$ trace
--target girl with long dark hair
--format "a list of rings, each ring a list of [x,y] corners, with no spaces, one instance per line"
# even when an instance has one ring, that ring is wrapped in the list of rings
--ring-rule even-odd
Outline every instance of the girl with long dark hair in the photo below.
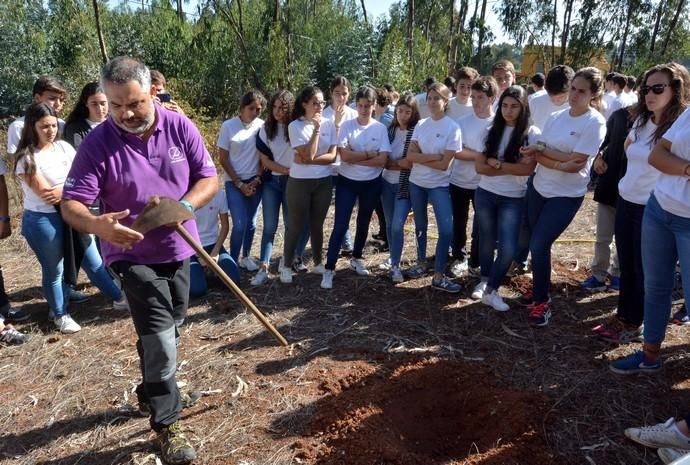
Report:
[[[106,119],[108,114],[108,101],[103,91],[98,82],[92,82],[85,85],[74,108],[67,118],[64,131],[64,140],[77,149],[88,133]]]

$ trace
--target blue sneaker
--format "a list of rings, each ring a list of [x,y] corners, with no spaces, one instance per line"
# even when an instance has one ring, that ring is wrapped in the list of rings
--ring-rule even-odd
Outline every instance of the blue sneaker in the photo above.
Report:
[[[449,280],[446,276],[441,277],[443,278],[437,279],[433,279],[431,287],[434,289],[444,291],[450,293],[458,293],[462,290],[462,286]]]
[[[638,351],[631,355],[622,359],[611,362],[609,366],[610,370],[615,373],[624,375],[638,373],[656,373],[661,371],[663,364],[661,358],[659,358],[654,362],[647,362],[644,358],[644,352]]]
[[[607,285],[603,281],[599,281],[595,276],[591,276],[579,285],[582,288],[588,290],[592,292],[599,292],[603,291],[607,289]]]
[[[610,276],[610,283],[609,288],[613,290],[619,291],[620,289],[620,277],[618,276]]]
[[[675,324],[680,325],[689,325],[690,323],[690,317],[688,314],[685,306],[683,306],[680,310],[673,314],[672,319],[671,321]]]

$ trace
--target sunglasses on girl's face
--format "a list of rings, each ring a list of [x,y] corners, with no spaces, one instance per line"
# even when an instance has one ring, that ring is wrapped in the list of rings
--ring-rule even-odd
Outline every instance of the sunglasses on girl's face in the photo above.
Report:
[[[640,93],[644,96],[646,96],[650,91],[657,95],[659,95],[663,93],[666,87],[670,86],[666,84],[657,84],[650,86],[646,85],[642,85],[640,88]]]

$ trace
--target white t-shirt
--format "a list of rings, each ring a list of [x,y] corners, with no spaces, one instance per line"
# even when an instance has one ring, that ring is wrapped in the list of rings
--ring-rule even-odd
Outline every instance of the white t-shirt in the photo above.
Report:
[[[657,127],[650,118],[644,126],[637,128],[639,120],[635,122],[633,128],[629,133],[628,137],[632,142],[628,147],[626,151],[627,161],[627,168],[626,173],[619,183],[618,187],[620,196],[626,201],[645,206],[653,190],[660,172],[648,163],[649,156],[654,146],[653,137]]]
[[[222,125],[217,143],[218,147],[225,150],[229,153],[228,158],[232,167],[237,175],[241,179],[247,179],[255,177],[258,173],[259,161],[259,157],[256,147],[255,136],[265,122],[259,118],[254,119],[249,125],[245,125],[238,116],[225,121]],[[223,176],[224,181],[230,181],[229,176],[225,172]]]
[[[502,175],[504,176],[480,176],[478,187],[498,195],[514,198],[521,198],[525,196],[527,188],[527,183],[529,176]],[[498,150],[498,159],[504,162],[504,153],[510,141],[514,128],[510,127],[506,127],[503,132]],[[539,129],[534,126],[530,126],[528,130],[528,144],[535,144],[540,134]]]
[[[34,152],[34,161],[36,165],[36,173],[42,175],[51,187],[55,187],[64,184],[66,178],[76,154],[75,150],[71,145],[64,141],[56,141],[50,150],[42,150]],[[56,213],[55,207],[41,199],[29,186],[22,178],[21,183],[24,196],[24,209],[31,211],[45,213]],[[16,171],[17,175],[24,174],[24,158],[17,163]]]
[[[400,128],[396,128],[393,140],[391,143],[391,151],[389,157],[392,160],[398,160],[402,159],[406,139],[408,131],[406,130],[400,130]],[[383,169],[383,179],[392,184],[399,184],[400,170],[393,170]]]
[[[425,91],[416,95],[415,97],[417,104],[420,116],[420,120],[425,118],[429,118],[431,115],[426,102],[427,94]]]
[[[548,92],[544,89],[543,89],[536,91],[528,96],[528,102],[539,96],[548,94],[546,93]]]
[[[342,148],[349,144],[354,151],[362,152],[367,151],[391,152],[391,147],[388,138],[386,126],[372,118],[367,126],[360,125],[356,119],[349,120],[341,126],[339,134],[338,146]],[[342,161],[339,170],[339,174],[352,180],[361,181],[366,181],[374,179],[380,175],[382,171],[382,167],[372,167],[353,164]]]
[[[353,102],[349,105],[345,105],[343,117],[341,121],[341,127],[345,122],[358,117],[358,112],[353,107],[357,104]],[[330,120],[335,125],[335,111],[330,105],[324,109],[322,113],[322,118]],[[334,163],[330,165],[332,174],[337,175],[339,171],[339,167],[341,163],[340,157],[338,154]],[[336,134],[336,143],[337,141],[338,134]]]
[[[487,118],[478,118],[474,112],[463,117],[458,122],[462,136],[462,143],[463,149],[466,148],[479,152],[483,152],[485,147],[486,137],[488,133],[488,129],[494,118],[494,114]],[[467,189],[476,189],[479,184],[480,177],[476,171],[476,166],[474,161],[462,160],[455,159],[452,164],[450,183],[457,186]]]
[[[627,106],[635,104],[638,102],[638,95],[634,92],[630,91],[630,92],[623,91],[621,94],[623,97],[624,102],[624,106]]]
[[[457,98],[452,97],[449,102],[448,108],[446,111],[446,116],[449,116],[454,122],[458,123],[459,119],[465,116],[473,113],[473,109],[470,97],[465,105],[458,102]]]
[[[567,100],[563,105],[558,106],[554,104],[548,94],[544,94],[529,100],[529,105],[532,124],[542,131],[547,120],[553,113],[570,108]]]
[[[533,182],[535,189],[544,197],[581,197],[585,195],[590,177],[590,171],[594,158],[598,152],[606,133],[606,122],[604,116],[596,110],[591,108],[585,113],[577,117],[572,117],[569,110],[564,110],[554,114],[547,121],[540,140],[544,141],[547,147],[569,154],[575,152],[587,155],[589,157],[584,167],[576,173],[568,173],[538,165]]]
[[[288,127],[290,142],[293,149],[308,144],[310,140],[314,130],[312,121],[301,118],[291,122]],[[290,169],[290,177],[298,179],[317,179],[333,175],[331,165],[308,165],[293,163]],[[336,145],[336,131],[334,125],[329,119],[321,122],[317,152],[317,157],[329,152],[330,147]]]
[[[295,150],[290,146],[290,142],[285,139],[285,133],[286,127],[282,124],[278,124],[276,132],[273,139],[269,141],[266,131],[265,126],[261,127],[259,131],[258,136],[271,150],[274,157],[274,162],[285,167],[290,168],[294,160]],[[284,175],[282,173],[272,172],[274,176]]]
[[[430,117],[420,120],[415,127],[411,141],[416,141],[422,153],[429,154],[443,154],[448,150],[456,152],[462,149],[462,138],[460,129],[451,118],[445,116],[438,120],[434,120]],[[448,186],[450,178],[450,167],[445,170],[439,170],[420,164],[414,163],[410,175],[410,181],[423,188],[432,188]]]
[[[608,106],[604,112],[605,118],[607,119],[616,111],[621,108],[628,106],[628,104],[623,91],[620,95],[615,95],[607,101]]]
[[[226,195],[224,190],[219,189],[215,196],[205,205],[194,212],[196,218],[196,222],[201,244],[205,247],[215,245],[218,239],[219,227],[219,214],[228,214],[228,208]]]
[[[690,218],[690,182],[686,176],[671,175],[664,173],[660,173],[654,190],[654,194],[662,208],[672,214],[686,218]],[[686,110],[674,123],[662,137],[672,143],[671,152],[676,156],[686,161],[690,162],[690,110]]]
[[[8,129],[7,144],[7,153],[11,155],[15,153],[21,139],[21,134],[24,127],[24,117],[20,117],[11,123]],[[58,130],[61,135],[64,131],[65,122],[61,119],[58,118]]]

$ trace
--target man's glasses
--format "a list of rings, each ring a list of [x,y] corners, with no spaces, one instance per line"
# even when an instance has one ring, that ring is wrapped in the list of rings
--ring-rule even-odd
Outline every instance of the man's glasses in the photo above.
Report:
[[[646,85],[642,85],[640,88],[640,93],[644,96],[646,96],[650,91],[657,95],[659,95],[663,93],[666,87],[670,86],[666,84],[657,84],[650,86]]]

